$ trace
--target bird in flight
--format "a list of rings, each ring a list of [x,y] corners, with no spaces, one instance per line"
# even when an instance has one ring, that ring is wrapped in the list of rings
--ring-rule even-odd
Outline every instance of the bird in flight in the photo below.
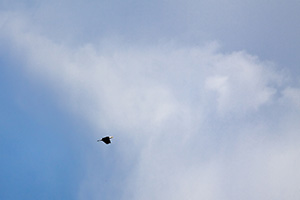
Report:
[[[102,139],[98,139],[97,142],[103,141],[104,143],[109,144],[111,143],[111,138],[112,140],[113,136],[108,136],[104,137]]]

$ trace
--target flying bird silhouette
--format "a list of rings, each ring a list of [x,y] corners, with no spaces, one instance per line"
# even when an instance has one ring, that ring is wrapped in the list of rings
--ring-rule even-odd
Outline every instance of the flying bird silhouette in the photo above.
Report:
[[[98,139],[97,142],[103,141],[104,143],[109,144],[111,143],[111,138],[112,140],[113,136],[108,136],[104,137],[102,139]]]

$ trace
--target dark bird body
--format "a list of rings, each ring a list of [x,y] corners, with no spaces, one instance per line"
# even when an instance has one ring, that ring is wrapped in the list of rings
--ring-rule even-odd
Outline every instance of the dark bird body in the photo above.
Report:
[[[111,139],[114,137],[111,136],[105,136],[107,137],[103,137],[102,139],[97,140],[97,142],[102,141],[107,144],[110,144],[111,143]]]

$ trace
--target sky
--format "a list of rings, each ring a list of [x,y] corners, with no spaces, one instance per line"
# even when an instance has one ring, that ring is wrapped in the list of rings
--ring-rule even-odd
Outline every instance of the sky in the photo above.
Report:
[[[18,0],[14,1],[0,0],[0,193],[0,199],[74,199],[78,200],[93,199],[130,200],[165,199],[249,200],[282,199],[298,200],[300,196],[300,81],[299,34],[300,2],[296,0],[279,1],[257,0],[222,0],[216,1],[200,0],[163,0],[159,1],[115,0],[65,0],[55,1]],[[97,139],[109,135],[114,136],[111,144],[97,143]]]

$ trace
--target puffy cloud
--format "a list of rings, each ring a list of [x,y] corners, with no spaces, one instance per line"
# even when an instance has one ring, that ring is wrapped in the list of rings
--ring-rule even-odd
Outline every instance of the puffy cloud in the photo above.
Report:
[[[290,103],[295,106],[291,106],[294,108],[294,107],[298,107],[299,110],[300,106],[300,101],[299,103],[300,97],[300,92],[299,88],[289,87],[287,87],[283,92],[283,98],[287,99],[289,103]]]
[[[280,77],[269,70],[269,66],[259,61],[258,59],[243,52],[236,52],[229,55],[224,56],[215,63],[216,68],[214,72],[216,75],[207,78],[206,83],[206,87],[217,92],[218,96],[218,109],[222,112],[235,111],[240,112],[244,111],[245,112],[257,109],[262,105],[269,102],[277,91],[274,87],[274,83],[280,83]]]
[[[299,89],[295,87],[287,87],[283,91],[283,98],[277,98],[282,75],[267,62],[263,62],[245,52],[222,53],[215,42],[203,47],[182,47],[171,43],[155,47],[130,46],[118,44],[113,48],[106,40],[106,46],[88,44],[75,49],[55,42],[33,30],[29,23],[15,18],[7,17],[2,24],[2,40],[9,39],[8,46],[22,56],[26,69],[39,81],[44,81],[60,92],[60,98],[69,110],[83,117],[99,130],[108,129],[127,142],[132,142],[131,149],[124,143],[118,147],[118,155],[125,160],[130,153],[136,156],[134,165],[126,165],[130,172],[125,181],[127,186],[122,186],[123,199],[269,199],[297,199],[300,195],[297,186],[299,182],[299,163],[296,159],[300,154],[298,142],[294,140],[297,136],[299,113],[294,114],[292,122],[290,113],[281,115],[286,105],[282,99],[288,99],[298,107]],[[93,197],[97,198],[101,191],[97,191],[98,177],[88,176],[80,194],[84,198],[89,186],[93,185]],[[274,134],[274,123],[265,120],[272,115],[270,109],[277,113],[277,129]],[[91,167],[92,172],[98,170]]]

